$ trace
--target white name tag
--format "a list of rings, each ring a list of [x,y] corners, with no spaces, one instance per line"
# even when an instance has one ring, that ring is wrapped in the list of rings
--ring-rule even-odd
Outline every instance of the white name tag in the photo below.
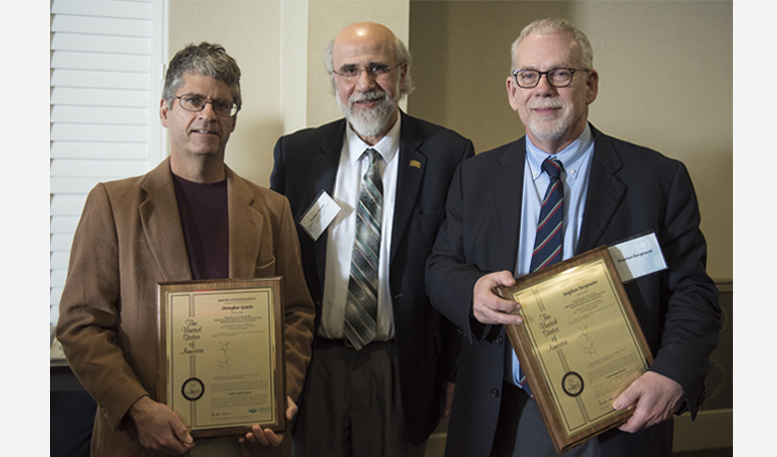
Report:
[[[624,283],[652,273],[667,269],[666,263],[654,232],[650,234],[638,237],[618,244],[614,246],[609,247],[609,251],[621,279]]]
[[[318,198],[311,206],[303,216],[299,222],[302,227],[309,235],[313,240],[317,240],[330,224],[341,210],[341,208],[331,197],[326,191],[322,191]]]

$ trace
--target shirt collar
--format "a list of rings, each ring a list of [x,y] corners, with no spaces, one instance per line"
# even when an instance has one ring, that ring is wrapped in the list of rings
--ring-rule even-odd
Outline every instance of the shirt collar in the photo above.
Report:
[[[349,160],[352,165],[356,164],[362,156],[366,149],[372,148],[378,151],[386,163],[390,163],[396,154],[399,148],[399,143],[401,123],[401,114],[392,127],[378,143],[372,146],[365,143],[351,127],[349,122],[347,123],[345,143],[348,147]]]
[[[565,148],[554,156],[560,160],[563,165],[566,175],[565,179],[577,179],[580,174],[579,171],[584,164],[586,152],[591,149],[594,141],[590,127],[590,125],[586,123],[584,130],[578,138]],[[549,155],[532,144],[527,134],[526,138],[527,160],[534,181],[543,173],[542,166],[543,161],[549,157]]]

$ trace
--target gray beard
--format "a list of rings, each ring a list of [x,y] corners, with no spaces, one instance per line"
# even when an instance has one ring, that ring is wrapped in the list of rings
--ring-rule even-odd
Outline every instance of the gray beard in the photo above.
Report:
[[[541,122],[535,119],[530,120],[529,125],[526,126],[533,134],[538,139],[542,141],[553,141],[558,140],[563,137],[563,136],[569,127],[569,119],[565,118],[557,118],[550,122]]]
[[[354,131],[360,135],[366,137],[373,137],[385,132],[388,127],[388,123],[392,115],[397,108],[401,96],[399,93],[395,98],[390,99],[385,92],[363,94],[359,98],[351,97],[347,106],[342,103],[339,97],[336,97],[339,107]],[[353,106],[357,100],[368,99],[381,99],[382,95],[382,99],[376,107],[368,110],[354,109]]]
[[[542,120],[536,117],[530,117],[526,126],[538,140],[545,142],[558,140],[563,137],[570,125],[570,120],[565,109],[555,118],[546,120]],[[559,101],[549,100],[541,104],[546,107],[557,107],[566,108],[565,104]]]

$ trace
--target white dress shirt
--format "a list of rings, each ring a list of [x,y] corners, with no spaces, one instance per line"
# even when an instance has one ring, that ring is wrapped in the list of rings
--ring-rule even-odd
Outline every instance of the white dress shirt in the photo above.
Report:
[[[334,339],[344,338],[343,327],[345,316],[345,308],[350,272],[350,264],[355,235],[356,211],[359,199],[362,178],[369,167],[369,161],[364,151],[369,148],[377,150],[382,158],[379,164],[383,186],[383,210],[381,228],[381,244],[380,248],[377,327],[376,341],[388,341],[394,337],[394,324],[391,298],[388,281],[391,238],[394,215],[401,121],[401,116],[386,135],[374,146],[367,145],[348,125],[339,164],[332,198],[340,205],[341,211],[331,223],[327,232],[327,253],[322,315],[318,335],[325,338]]]

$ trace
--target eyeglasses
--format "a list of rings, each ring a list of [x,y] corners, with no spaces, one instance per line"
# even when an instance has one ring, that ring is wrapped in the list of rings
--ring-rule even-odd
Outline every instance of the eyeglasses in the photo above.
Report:
[[[185,95],[173,97],[179,100],[180,107],[187,111],[196,112],[202,111],[207,104],[211,104],[214,112],[218,115],[224,117],[231,117],[237,114],[239,107],[233,102],[227,100],[219,99],[207,101],[206,97],[195,94],[185,94]]]
[[[378,79],[384,78],[394,69],[398,67],[398,66],[391,67],[381,63],[372,63],[362,68],[355,65],[345,65],[340,70],[332,72],[347,81],[351,81],[359,77],[362,72],[363,71],[367,72],[368,76]]]
[[[559,68],[544,72],[533,70],[515,70],[512,74],[515,78],[517,85],[522,88],[535,88],[539,83],[542,75],[546,75],[550,85],[557,88],[561,88],[569,86],[572,82],[574,73],[582,71],[586,72],[590,70],[583,70],[564,68]]]

